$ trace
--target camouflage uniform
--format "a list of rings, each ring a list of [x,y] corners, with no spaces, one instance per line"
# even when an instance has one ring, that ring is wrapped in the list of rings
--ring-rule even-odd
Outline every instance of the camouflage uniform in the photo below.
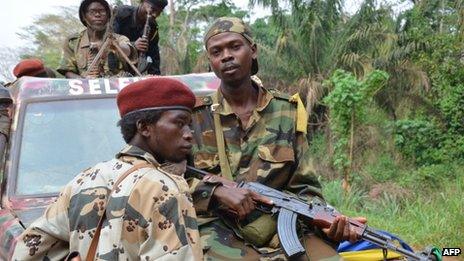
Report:
[[[61,59],[60,64],[57,70],[61,74],[65,75],[66,72],[71,72],[82,75],[86,72],[92,61],[98,52],[98,49],[91,49],[91,45],[88,37],[87,28],[80,33],[70,36],[65,42]],[[91,77],[95,77],[124,76],[124,74],[128,69],[124,58],[118,56],[117,52],[111,51],[109,52],[114,54],[115,61],[109,61],[109,55],[101,61],[89,75]],[[124,43],[129,45],[131,50],[130,54],[128,58],[135,63],[137,58],[137,52],[134,46],[132,45],[127,37],[117,34],[113,34],[118,45],[119,44]]]
[[[309,199],[315,196],[322,198],[320,183],[314,173],[314,169],[310,159],[308,142],[304,133],[296,130],[297,102],[289,96],[278,92],[265,89],[261,84],[254,81],[253,86],[258,89],[258,103],[250,118],[247,126],[241,126],[239,118],[235,115],[227,101],[222,97],[221,92],[217,91],[219,105],[215,110],[220,116],[224,135],[227,154],[232,174],[235,181],[257,181],[268,186],[281,190],[299,194],[302,198]],[[216,220],[215,204],[211,197],[217,184],[206,184],[197,180],[189,180],[195,208],[199,217],[200,233],[205,254],[206,260],[229,260],[286,259],[278,245],[278,240],[274,247],[254,248],[239,238],[240,234],[234,226],[232,221],[225,218]],[[211,112],[212,96],[201,99],[193,115],[194,145],[194,166],[219,175],[220,171],[218,152],[215,135],[213,117]],[[338,260],[334,249],[313,234],[317,233],[322,238],[321,232],[307,226],[307,235],[304,241],[308,249],[317,247],[318,251],[311,251],[310,255],[313,260]],[[277,237],[271,241],[275,242]]]
[[[170,165],[157,163],[153,156],[134,146],[127,146],[111,161],[100,163],[76,176],[63,190],[56,202],[49,206],[44,215],[32,224],[19,238],[12,260],[56,260],[64,258],[69,252],[78,251],[82,258],[86,256],[97,224],[107,201],[108,194],[117,178],[135,164],[147,162],[153,164],[153,168],[142,168],[127,176],[111,195],[111,200],[106,212],[107,219],[103,223],[97,251],[97,260],[201,260],[202,256],[195,212],[188,191],[188,186],[183,177],[166,170]]]

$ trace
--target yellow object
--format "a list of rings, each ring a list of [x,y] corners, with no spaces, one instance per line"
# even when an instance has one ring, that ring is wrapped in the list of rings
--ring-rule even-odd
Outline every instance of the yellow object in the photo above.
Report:
[[[297,123],[296,130],[305,134],[307,134],[307,130],[308,116],[304,105],[298,93],[295,93],[290,99],[291,102],[297,102]]]
[[[383,253],[382,249],[373,249],[369,250],[355,251],[346,252],[342,252],[338,254],[343,257],[345,261],[379,261],[384,260],[383,257]],[[393,251],[389,250],[387,254],[387,259],[395,259],[400,258],[403,256]]]

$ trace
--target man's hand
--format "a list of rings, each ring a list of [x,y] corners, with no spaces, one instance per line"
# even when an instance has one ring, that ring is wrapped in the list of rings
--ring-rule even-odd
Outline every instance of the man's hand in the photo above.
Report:
[[[322,229],[325,234],[332,240],[336,242],[339,242],[343,240],[348,240],[352,243],[353,243],[360,239],[360,235],[358,235],[355,231],[355,230],[350,228],[350,224],[347,217],[345,216],[338,216],[329,228]],[[363,217],[357,217],[352,219],[355,220],[361,223],[365,224],[367,221],[367,219]]]
[[[149,43],[147,39],[143,37],[139,37],[135,42],[135,46],[138,51],[142,52],[146,52],[148,49],[148,47]]]
[[[271,205],[274,203],[266,197],[260,195],[251,190],[239,188],[232,187],[218,186],[215,190],[213,195],[217,201],[236,213],[239,219],[242,220],[256,208],[256,202],[261,202],[267,205]]]

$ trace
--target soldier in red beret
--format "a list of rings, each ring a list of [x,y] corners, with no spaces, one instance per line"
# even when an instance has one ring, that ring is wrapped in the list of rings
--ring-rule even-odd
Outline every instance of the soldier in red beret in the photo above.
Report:
[[[186,157],[190,153],[192,145],[192,133],[189,125],[191,121],[191,111],[195,103],[195,96],[189,88],[177,80],[166,78],[151,78],[128,85],[117,96],[117,103],[121,117],[119,124],[123,137],[127,144],[112,160],[100,163],[84,171],[67,184],[55,203],[49,206],[44,215],[31,225],[21,236],[15,249],[13,260],[61,260],[69,254],[78,252],[83,260],[94,260],[97,255],[99,260],[203,260],[202,252],[195,212],[187,184],[183,177]]]
[[[13,71],[13,74],[18,78],[25,76],[41,77],[46,78],[55,78],[56,76],[54,72],[50,69],[44,66],[43,62],[39,59],[32,58],[30,59],[26,59],[19,62],[15,67]]]

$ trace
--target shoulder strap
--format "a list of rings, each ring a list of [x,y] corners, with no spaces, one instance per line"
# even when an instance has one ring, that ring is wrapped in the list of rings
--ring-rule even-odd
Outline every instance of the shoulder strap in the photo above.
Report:
[[[154,166],[152,164],[145,162],[146,163],[141,163],[133,166],[128,170],[120,176],[119,176],[117,181],[114,184],[108,196],[108,199],[103,213],[99,220],[96,230],[91,242],[87,255],[85,260],[89,261],[93,261],[95,258],[95,256],[97,248],[101,230],[103,221],[106,217],[106,209],[109,204],[110,198],[112,193],[125,178],[132,173],[137,170],[143,168],[150,167]]]
[[[299,93],[297,93],[290,97],[290,102],[296,102],[297,104],[297,114],[296,119],[297,121],[296,126],[296,130],[305,134],[307,134],[308,116],[306,109],[299,95]]]
[[[211,106],[211,110],[213,114],[215,134],[217,145],[221,171],[222,176],[229,180],[233,180],[231,170],[225,149],[225,144],[222,126],[220,118],[220,114],[216,112],[217,105],[219,107],[218,98],[218,91],[216,91],[212,97],[213,104]]]

